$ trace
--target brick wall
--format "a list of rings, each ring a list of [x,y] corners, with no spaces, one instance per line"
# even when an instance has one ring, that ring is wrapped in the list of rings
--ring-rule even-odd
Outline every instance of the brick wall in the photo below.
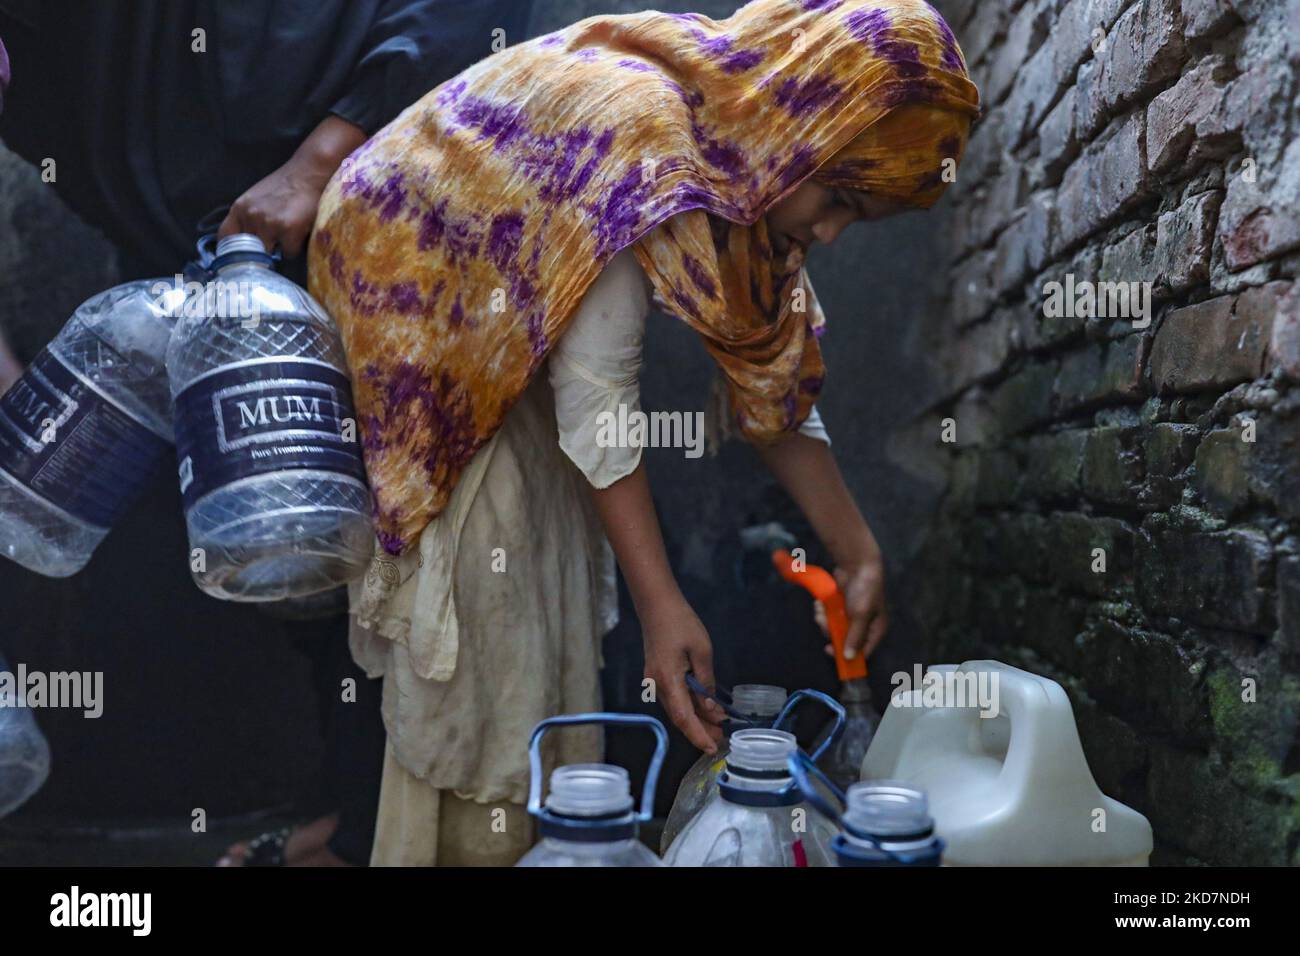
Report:
[[[1104,791],[1146,813],[1156,832],[1158,863],[1300,864],[1300,286],[1293,284],[1300,258],[1300,2],[1267,0],[952,0],[937,3],[961,40],[985,108],[943,213],[950,242],[950,299],[929,330],[943,386],[899,448],[928,448],[946,481],[945,503],[922,552],[922,605],[936,661],[994,656],[1054,677],[1071,693],[1089,761]],[[1151,301],[1145,317],[1104,287],[1090,316],[1082,284],[1117,283]],[[1077,308],[1052,308],[1053,281]]]

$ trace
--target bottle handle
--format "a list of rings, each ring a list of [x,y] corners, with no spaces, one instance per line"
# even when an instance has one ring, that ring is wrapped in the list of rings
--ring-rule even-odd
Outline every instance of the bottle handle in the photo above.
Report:
[[[823,784],[841,804],[847,807],[847,796],[812,761],[806,754],[796,749],[787,759],[787,768],[804,801],[809,804],[839,828],[842,834],[846,829],[842,813],[836,810],[811,783],[810,774]],[[853,831],[855,839],[866,842],[888,860],[904,865],[913,865],[923,860],[923,854],[905,853],[887,849],[873,836]],[[835,844],[838,849],[842,836],[836,839]]]
[[[828,802],[812,784],[809,775],[815,776],[832,794],[842,805],[846,805],[846,796],[816,765],[812,757],[797,749],[787,757],[787,765],[790,775],[805,801],[838,827],[842,828],[841,812]]]
[[[534,729],[529,744],[530,788],[527,809],[530,814],[537,815],[542,811],[543,772],[540,744],[546,732],[554,727],[596,724],[618,726],[645,726],[656,736],[656,746],[647,770],[640,811],[636,818],[639,823],[649,822],[653,814],[655,790],[668,748],[668,734],[662,723],[656,718],[646,715],[597,712],[550,717],[539,722]]]
[[[806,699],[817,700],[833,713],[834,724],[830,732],[820,746],[810,755],[810,759],[815,762],[838,740],[846,724],[846,713],[844,708],[838,701],[826,694],[812,689],[802,689],[791,694],[785,705],[772,724],[773,729],[780,729],[800,702]]]
[[[734,708],[734,701],[731,692],[719,684],[713,692],[709,690],[694,676],[693,672],[686,672],[685,681],[689,690],[696,694],[711,700],[718,704],[729,718],[747,723],[752,722],[753,715],[742,714]]]

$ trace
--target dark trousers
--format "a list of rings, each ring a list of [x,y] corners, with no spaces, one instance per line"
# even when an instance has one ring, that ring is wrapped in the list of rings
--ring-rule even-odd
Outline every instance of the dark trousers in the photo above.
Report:
[[[292,641],[311,660],[325,747],[322,770],[323,786],[323,809],[339,812],[339,826],[328,844],[331,851],[345,862],[362,867],[368,864],[374,837],[387,734],[381,716],[382,681],[371,679],[353,662],[347,642],[347,616],[342,615],[318,620],[282,622]],[[347,691],[344,682],[350,679],[356,694]]]

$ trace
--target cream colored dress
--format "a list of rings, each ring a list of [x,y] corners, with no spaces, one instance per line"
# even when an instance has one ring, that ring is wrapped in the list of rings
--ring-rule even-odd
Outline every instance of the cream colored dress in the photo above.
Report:
[[[600,709],[600,640],[618,621],[614,559],[592,506],[588,485],[603,489],[636,470],[640,448],[601,448],[594,438],[599,412],[640,409],[638,381],[650,288],[630,249],[611,261],[588,292],[576,316],[548,358],[548,375],[537,377],[495,435],[467,467],[445,510],[424,529],[417,546],[400,559],[378,553],[363,580],[351,587],[351,647],[356,661],[372,677],[383,676],[383,713],[388,741],[372,865],[513,864],[534,839],[525,809],[529,780],[527,743],[534,724],[548,716]],[[603,739],[596,729],[572,728],[548,734],[545,765],[600,761]],[[815,412],[803,431],[826,440]]]

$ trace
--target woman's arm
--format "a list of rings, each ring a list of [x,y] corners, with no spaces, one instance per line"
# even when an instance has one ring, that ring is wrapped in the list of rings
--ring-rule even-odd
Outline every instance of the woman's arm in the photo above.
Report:
[[[645,648],[645,676],[654,681],[657,694],[671,720],[694,745],[712,754],[721,735],[722,712],[712,701],[701,700],[688,692],[683,675],[690,671],[707,687],[714,687],[711,643],[706,630],[681,593],[669,566],[643,460],[632,473],[603,489],[591,488],[593,501],[631,593],[642,628]]]
[[[823,442],[801,434],[795,434],[774,445],[757,447],[758,452],[774,475],[804,513],[836,564],[835,576],[844,596],[850,623],[845,656],[854,657],[859,650],[870,656],[888,629],[888,613],[885,598],[883,561],[877,542],[848,490],[830,447]]]
[[[683,597],[670,570],[639,447],[604,447],[599,437],[601,416],[616,415],[620,406],[639,411],[639,382],[645,319],[649,309],[648,282],[630,249],[615,256],[588,290],[573,319],[549,357],[549,377],[555,393],[560,446],[586,477],[593,500],[635,602],[645,644],[645,675],[655,681],[655,692],[671,720],[696,746],[713,753],[723,715],[711,701],[700,700],[687,692],[683,674],[690,669],[706,687],[713,687],[711,645],[706,630]]]

